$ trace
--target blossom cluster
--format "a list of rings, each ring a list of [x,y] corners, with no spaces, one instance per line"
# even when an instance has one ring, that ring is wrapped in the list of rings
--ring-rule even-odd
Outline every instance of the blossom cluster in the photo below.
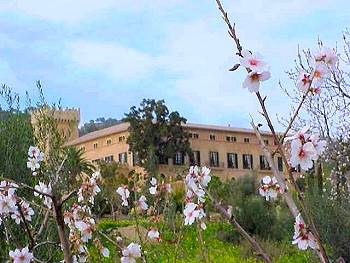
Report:
[[[304,250],[305,250],[309,247],[313,249],[317,249],[318,247],[314,236],[313,235],[307,228],[302,220],[300,212],[296,218],[295,217],[294,232],[292,244],[297,244],[299,249]]]
[[[325,47],[321,47],[321,49],[314,54],[314,69],[311,74],[303,70],[299,74],[298,80],[297,81],[297,85],[298,89],[304,92],[310,91],[317,94],[321,91],[319,86],[322,85],[325,79],[329,77],[331,73],[331,69],[334,69],[338,61],[338,58],[336,54],[332,49]],[[314,87],[310,86],[313,85]]]
[[[22,249],[15,249],[14,251],[10,251],[9,254],[10,257],[13,261],[13,263],[30,263],[34,258],[33,253],[30,252],[28,247],[26,247]]]
[[[264,197],[268,201],[271,199],[276,199],[278,194],[279,193],[283,193],[283,191],[281,187],[279,185],[276,178],[275,177],[265,176],[261,181],[259,189],[259,194]]]
[[[201,170],[198,166],[191,166],[188,174],[185,179],[186,192],[185,201],[185,207],[183,212],[185,217],[185,225],[191,225],[197,220],[198,220],[202,229],[206,229],[206,225],[203,219],[206,215],[204,210],[205,196],[205,189],[208,185],[211,179],[210,173],[210,169],[203,166]]]
[[[28,202],[19,199],[16,194],[16,190],[19,185],[5,181],[1,181],[0,184],[0,225],[3,219],[7,217],[11,217],[15,222],[16,224],[20,224],[21,221],[23,221],[23,217],[27,221],[31,221],[31,218],[34,214],[34,210],[30,207]]]
[[[159,183],[157,179],[153,177],[152,177],[150,181],[150,185],[151,185],[149,189],[149,193],[152,195],[156,195],[156,196],[161,194],[161,192],[170,193],[172,190],[171,185],[168,183]]]
[[[263,60],[263,56],[259,53],[257,52],[253,53],[247,50],[242,50],[240,60],[240,64],[246,68],[248,72],[248,74],[242,85],[244,89],[245,88],[248,88],[249,91],[253,93],[254,92],[259,92],[260,82],[267,80],[271,77],[271,75],[269,71],[269,65]]]
[[[140,258],[141,256],[141,246],[138,244],[133,242],[123,249],[122,248],[122,252],[121,263],[135,263],[137,258]]]
[[[74,262],[86,262],[88,255],[88,250],[86,246],[87,242],[93,239],[93,234],[96,229],[96,223],[92,216],[91,209],[89,205],[94,204],[94,198],[99,191],[100,193],[100,189],[97,183],[101,178],[99,172],[94,172],[91,177],[87,176],[83,176],[83,181],[78,191],[78,200],[79,204],[73,204],[70,211],[64,211],[64,221],[70,230],[69,235],[69,240],[70,240],[74,256],[73,255]],[[100,240],[94,238],[94,243],[99,249],[101,254],[106,257],[109,257],[109,250],[101,245]]]
[[[52,200],[50,196],[47,195],[50,195],[51,195],[52,191],[51,184],[46,184],[40,181],[39,181],[38,185],[37,185],[33,188],[38,192],[34,192],[34,196],[36,196],[44,200],[43,202],[46,207],[50,209],[51,209],[52,205]],[[46,195],[44,195],[45,193]]]
[[[289,137],[287,137],[285,141],[291,141],[290,148],[291,148],[290,153],[290,162],[291,166],[295,168],[299,165],[301,169],[305,171],[311,169],[313,166],[313,161],[317,160],[318,158],[323,152],[325,150],[326,142],[325,140],[320,140],[319,136],[315,134],[308,133],[309,128],[305,127],[294,135]]]
[[[83,181],[79,189],[78,194],[78,202],[83,202],[86,198],[92,204],[94,204],[94,197],[101,191],[97,183],[97,181],[101,180],[101,175],[99,171],[93,173],[91,177],[87,176],[83,176]]]
[[[30,146],[28,151],[28,155],[27,168],[31,169],[33,175],[37,175],[37,171],[40,167],[40,162],[43,161],[44,157],[45,156],[43,152],[40,151],[38,147],[32,146]]]

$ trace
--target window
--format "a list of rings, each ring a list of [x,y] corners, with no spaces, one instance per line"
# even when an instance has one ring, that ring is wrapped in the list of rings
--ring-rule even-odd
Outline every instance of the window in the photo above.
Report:
[[[282,172],[283,170],[283,164],[282,157],[277,157],[278,170]]]
[[[269,145],[269,140],[268,139],[264,139],[264,143],[265,145]]]
[[[107,139],[106,144],[108,145],[112,144],[112,139]]]
[[[248,138],[244,138],[244,143],[249,143],[250,139]]]
[[[263,170],[269,170],[271,169],[269,164],[268,161],[264,155],[260,155],[260,169]]]
[[[106,162],[109,163],[107,162],[112,162],[114,159],[113,155],[109,155],[111,156],[107,156],[103,159],[105,159],[105,163]]]
[[[185,154],[181,152],[177,152],[173,158],[173,164],[176,165],[184,165]]]
[[[237,154],[235,153],[227,153],[227,164],[228,168],[238,168],[238,161]]]
[[[194,139],[198,139],[199,138],[199,134],[194,132],[190,132],[189,135],[190,138]]]
[[[196,165],[200,166],[200,151],[192,151],[192,154],[190,156],[190,164],[192,165]]]
[[[121,153],[119,155],[119,162],[123,164],[123,163],[127,163],[127,153],[125,152]]]
[[[119,142],[121,142],[125,141],[125,136],[123,135],[124,136],[119,136],[119,139],[118,137]]]
[[[253,169],[253,156],[250,154],[244,154],[242,155],[243,163],[243,169]]]
[[[232,136],[226,136],[226,141],[231,142],[236,142],[236,137]]]
[[[216,138],[215,134],[210,134],[210,140],[216,140]]]
[[[99,159],[94,159],[96,160],[92,160],[93,165],[94,164],[99,164],[97,163],[101,160]]]
[[[93,149],[97,149],[98,145],[97,141],[96,143],[93,144]]]
[[[218,167],[219,165],[219,156],[218,152],[209,152],[209,165],[212,167]]]
[[[166,156],[162,155],[160,155],[159,158],[159,164],[163,164],[168,165],[168,158]]]

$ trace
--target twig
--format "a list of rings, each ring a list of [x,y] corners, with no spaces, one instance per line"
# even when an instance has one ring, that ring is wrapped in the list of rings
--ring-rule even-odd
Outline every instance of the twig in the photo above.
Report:
[[[234,216],[229,214],[225,208],[212,196],[210,192],[206,191],[206,192],[208,196],[212,201],[214,205],[219,211],[222,214],[229,220],[231,224],[235,226],[235,227],[242,236],[251,244],[252,248],[256,251],[258,256],[259,256],[263,259],[265,263],[273,263],[267,254],[256,241],[253,237],[250,236],[248,232],[246,232],[242,226],[237,222]]]

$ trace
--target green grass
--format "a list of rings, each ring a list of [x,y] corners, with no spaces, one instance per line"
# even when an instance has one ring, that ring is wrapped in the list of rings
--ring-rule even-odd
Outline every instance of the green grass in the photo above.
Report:
[[[207,224],[207,229],[203,232],[204,246],[202,246],[197,237],[197,230],[195,226],[187,226],[182,229],[182,238],[180,244],[176,250],[176,237],[164,223],[157,223],[157,226],[160,230],[163,241],[160,243],[155,243],[147,242],[144,247],[148,262],[168,262],[191,263],[204,262],[205,255],[211,262],[218,262],[237,263],[235,262],[249,263],[260,262],[253,255],[249,245],[245,241],[241,242],[238,233],[229,224],[223,223],[212,223]],[[285,244],[266,241],[260,243],[268,251],[270,251],[273,258],[273,262],[284,263],[305,263],[314,262],[314,257],[311,251],[300,251],[290,244]],[[116,247],[103,238],[101,238],[102,242],[109,248],[111,255],[109,259],[101,258],[97,250],[91,246],[90,251],[92,258],[92,262],[99,262],[106,263],[119,262],[119,255]],[[132,225],[133,221],[119,221],[103,220],[98,223],[98,227],[105,232],[111,233],[120,227]],[[155,223],[150,223],[143,219],[140,224],[147,228]]]

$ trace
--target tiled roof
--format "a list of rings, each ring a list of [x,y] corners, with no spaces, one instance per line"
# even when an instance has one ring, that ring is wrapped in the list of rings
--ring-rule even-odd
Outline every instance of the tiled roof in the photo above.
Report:
[[[129,127],[129,123],[124,122],[113,126],[108,128],[103,129],[86,134],[78,138],[71,141],[66,144],[67,146],[71,145],[75,145],[89,141],[98,139],[98,138],[118,133],[127,131],[128,127]],[[191,123],[187,123],[182,125],[185,126],[183,127],[190,129],[199,129],[217,131],[237,132],[244,133],[254,133],[253,129],[241,128],[231,127],[215,125],[197,124]],[[271,135],[271,132],[261,131],[262,134],[267,135]]]
[[[124,122],[107,128],[92,132],[86,134],[78,138],[68,142],[66,145],[68,146],[71,145],[76,145],[85,142],[93,140],[106,136],[121,132],[127,131],[129,124]]]

